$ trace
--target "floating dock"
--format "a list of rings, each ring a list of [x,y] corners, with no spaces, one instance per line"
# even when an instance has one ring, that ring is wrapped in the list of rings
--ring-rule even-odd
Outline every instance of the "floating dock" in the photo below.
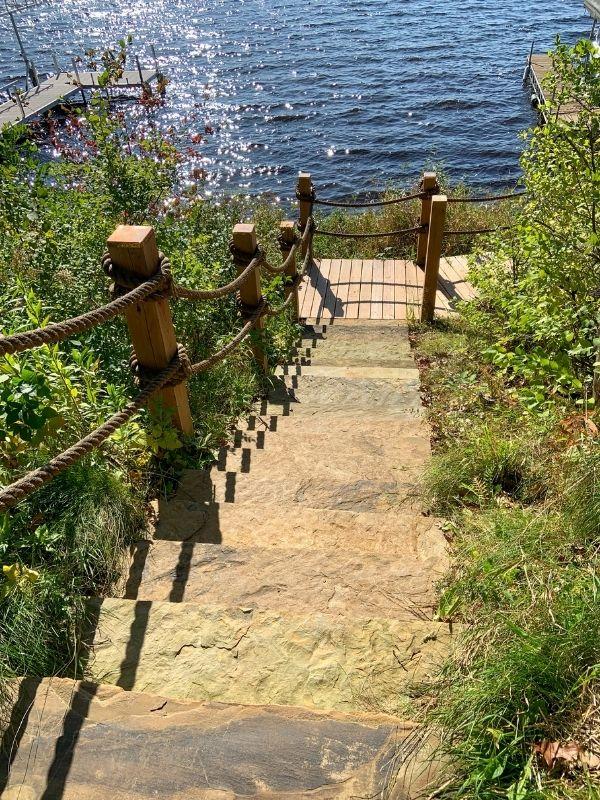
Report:
[[[548,100],[544,86],[544,80],[553,70],[552,57],[547,54],[531,54],[528,61],[525,74],[525,80],[528,80],[533,93],[532,98],[533,104],[537,107],[543,106]],[[575,121],[581,109],[580,104],[574,100],[562,105],[558,111],[558,117],[567,121]],[[540,114],[546,122],[546,115],[540,107]]]
[[[47,78],[37,87],[13,97],[0,105],[0,128],[21,123],[26,123],[38,118],[53,108],[69,103],[77,95],[85,100],[84,90],[100,89],[98,81],[101,73],[86,71],[61,73]],[[158,73],[156,69],[126,70],[118,81],[111,84],[111,88],[129,88],[142,87],[157,78]]]

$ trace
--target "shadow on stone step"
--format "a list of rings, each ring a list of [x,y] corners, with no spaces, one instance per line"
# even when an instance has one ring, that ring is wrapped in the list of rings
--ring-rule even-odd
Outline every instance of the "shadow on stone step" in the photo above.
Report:
[[[68,707],[62,718],[61,732],[56,740],[43,789],[35,794],[36,800],[63,800],[78,741],[87,715],[97,690],[96,684],[79,683],[70,698]],[[0,748],[0,795],[8,784],[11,768],[18,755],[19,747],[27,730],[29,717],[37,691],[43,680],[39,678],[31,677],[20,681],[7,728],[0,724],[3,733]],[[97,628],[101,603],[91,603],[88,607],[86,630],[82,643],[83,652],[82,666],[90,656],[90,646]]]

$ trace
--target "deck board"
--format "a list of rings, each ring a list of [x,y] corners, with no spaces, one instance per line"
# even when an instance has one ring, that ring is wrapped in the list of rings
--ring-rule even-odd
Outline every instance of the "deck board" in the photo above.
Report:
[[[383,282],[383,293],[382,316],[383,320],[393,320],[395,317],[395,270],[394,266],[395,262],[393,259],[387,259],[384,261]]]
[[[407,320],[419,317],[424,277],[423,271],[414,262],[397,259],[376,260],[348,259],[322,259],[313,263],[300,289],[300,316],[304,319],[316,320],[326,323],[336,318]],[[467,256],[456,256],[442,259],[440,266],[440,281],[436,299],[436,313],[440,315],[452,314],[455,301],[471,299],[474,295],[474,290],[466,280],[467,268]]]
[[[358,313],[358,318],[363,318],[371,319],[371,314],[372,282],[373,276],[373,262],[370,260],[363,260],[362,265],[360,299]]]
[[[372,278],[371,301],[371,308],[370,319],[382,319],[383,305],[384,261],[375,259],[372,263]]]
[[[78,79],[73,73],[63,73],[48,78],[42,81],[39,87],[30,89],[21,96],[21,106],[13,99],[0,103],[0,128],[6,125],[12,125],[23,122],[27,122],[68,101],[74,97],[79,98],[80,89],[97,89],[100,73],[81,70]],[[155,79],[158,74],[155,70],[143,69],[140,76],[137,70],[125,70],[121,78],[114,85],[119,88],[138,87]]]

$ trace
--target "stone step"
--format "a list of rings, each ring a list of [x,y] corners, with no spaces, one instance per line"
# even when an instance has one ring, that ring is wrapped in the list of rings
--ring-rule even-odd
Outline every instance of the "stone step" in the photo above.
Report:
[[[410,621],[416,618],[432,618],[436,604],[435,581],[443,576],[431,568],[431,564],[412,557],[393,558],[389,556],[331,549],[245,548],[189,542],[157,541],[139,543],[128,583],[128,597],[133,599],[216,604],[300,614],[325,613],[336,615],[385,618]]]
[[[281,612],[180,603],[106,598],[93,607],[97,621],[87,676],[95,682],[112,683],[131,690],[155,693],[184,700],[217,700],[230,703],[287,705],[346,712],[373,711],[405,716],[412,704],[415,682],[424,686],[435,674],[450,645],[451,636],[448,624],[424,620],[402,621],[374,618],[344,618],[323,614],[287,614]]]
[[[366,321],[357,321],[351,324],[309,325],[305,326],[293,360],[298,363],[344,366],[414,367],[408,335],[407,324],[402,322]]]
[[[446,543],[437,521],[420,513],[416,501],[407,502],[389,514],[332,507],[315,509],[297,504],[285,507],[274,497],[260,504],[217,503],[212,496],[212,485],[205,472],[189,470],[184,473],[178,492],[173,497],[154,502],[154,538],[173,541],[221,543],[226,546],[243,547],[247,546],[351,550],[432,561],[432,566],[445,563]],[[375,504],[363,493],[362,501],[357,497],[354,506]],[[338,506],[349,504],[347,499],[340,497]]]
[[[435,767],[424,763],[428,747],[416,726],[382,715],[348,715],[291,708],[184,702],[151,694],[127,692],[115,687],[54,678],[41,681],[27,679],[12,687],[16,697],[11,728],[4,736],[12,757],[11,773],[1,797],[5,800],[112,800],[224,800],[238,797],[269,798],[279,797],[348,800],[354,797],[386,797],[399,799],[420,795],[434,779]]]
[[[427,426],[423,419],[401,416],[385,420],[366,418],[359,420],[349,416],[324,418],[320,416],[310,416],[299,427],[293,420],[285,419],[273,430],[241,430],[241,436],[234,435],[232,444],[221,448],[215,471],[239,473],[249,485],[267,476],[275,479],[290,472],[297,477],[311,474],[324,468],[332,478],[377,478],[387,481],[392,481],[414,473],[416,467],[421,472],[430,455]]]
[[[266,419],[271,423],[271,417],[318,416],[333,415],[357,418],[370,417],[421,416],[423,412],[419,391],[419,375],[417,370],[385,368],[355,367],[337,368],[320,366],[298,367],[303,374],[280,374],[272,379],[272,387],[266,398],[256,404],[255,411],[251,416]],[[288,373],[296,367],[286,367]]]

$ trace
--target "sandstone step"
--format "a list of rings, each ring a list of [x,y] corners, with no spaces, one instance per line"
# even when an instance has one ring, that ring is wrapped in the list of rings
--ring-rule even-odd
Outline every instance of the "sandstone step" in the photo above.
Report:
[[[415,683],[426,684],[436,672],[450,645],[451,635],[447,624],[423,620],[401,621],[373,618],[342,619],[324,614],[296,614],[156,601],[105,599],[95,607],[97,622],[87,674],[93,681],[118,685],[123,688],[190,700],[217,700],[230,703],[287,705],[346,712],[374,711],[406,716],[413,697]]]
[[[221,543],[227,546],[244,547],[250,546],[319,549],[345,549],[403,557],[419,558],[436,570],[445,560],[445,540],[436,520],[420,513],[416,502],[408,502],[388,514],[338,508],[316,509],[295,504],[285,508],[272,496],[267,503],[253,504],[218,503],[212,498],[211,484],[205,473],[189,470],[182,477],[182,483],[173,497],[154,502],[155,517],[154,538],[175,541]],[[363,493],[362,504],[369,505],[368,499]],[[355,498],[355,506],[361,506],[360,498]],[[349,504],[340,497],[340,505]]]
[[[128,582],[128,597],[133,599],[198,602],[302,614],[314,612],[336,615],[412,620],[416,618],[432,618],[436,605],[435,580],[442,577],[416,557],[395,558],[383,555],[328,549],[315,550],[274,547],[233,548],[218,544],[162,541],[139,543]]]
[[[54,678],[41,681],[26,679],[13,689],[18,698],[13,708],[12,725],[5,738],[13,760],[7,785],[2,800],[119,800],[224,800],[239,797],[268,798],[284,797],[347,800],[353,797],[407,798],[421,793],[434,777],[434,768],[424,763],[423,735],[414,725],[381,715],[346,715],[293,708],[229,705],[218,703],[183,702],[151,694],[127,692],[115,687]]]
[[[285,419],[273,430],[242,430],[239,436],[234,435],[232,445],[221,448],[216,468],[217,472],[231,472],[244,474],[246,483],[251,484],[265,476],[276,478],[291,471],[295,476],[312,475],[314,471],[325,468],[332,477],[353,477],[378,478],[385,481],[396,480],[405,473],[410,475],[417,466],[420,473],[430,455],[429,430],[424,419],[400,416],[385,420],[365,418],[359,420],[349,416],[333,417],[311,416],[298,425],[292,420]]]
[[[355,320],[352,324],[308,325],[304,327],[295,355],[294,361],[306,364],[330,364],[338,366],[359,366],[414,367],[406,323],[389,321],[363,321]]]
[[[303,465],[301,454],[287,460],[283,455],[277,458],[269,451],[270,459],[260,459],[248,451],[240,455],[240,467],[229,464],[225,470],[215,468],[196,472],[192,499],[213,507],[231,503],[237,509],[245,505],[253,505],[263,509],[263,514],[270,513],[274,504],[294,517],[304,509],[332,509],[361,512],[389,513],[414,508],[418,497],[423,460],[416,456],[411,464],[400,464],[384,468],[373,459],[361,465],[355,461],[328,466],[327,461],[311,465],[309,455]]]
[[[399,370],[388,368],[382,375],[382,368],[356,367],[332,368],[334,367],[310,367],[311,373],[307,374],[308,368],[302,367],[303,373],[299,375],[280,375],[272,378],[272,387],[266,399],[257,402],[255,416],[264,418],[277,417],[344,415],[358,418],[367,415],[371,417],[391,417],[399,415],[421,416],[423,412],[419,391],[420,384],[417,370]]]

